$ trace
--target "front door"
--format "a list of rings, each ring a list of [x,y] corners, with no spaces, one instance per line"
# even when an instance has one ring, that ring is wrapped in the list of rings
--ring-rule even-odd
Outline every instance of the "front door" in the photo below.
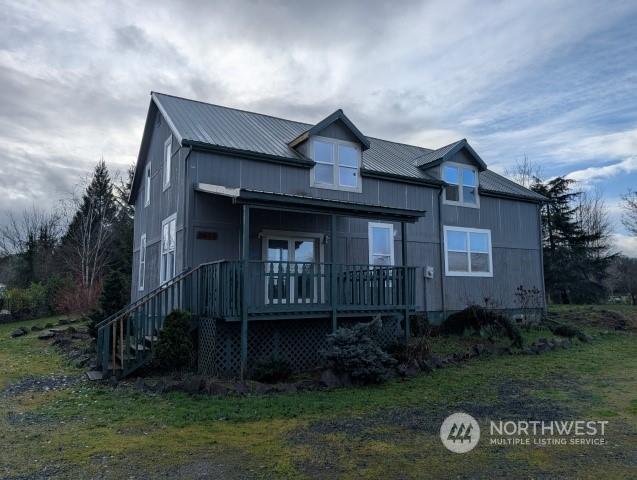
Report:
[[[266,293],[266,303],[310,303],[316,298],[317,280],[319,276],[319,270],[318,260],[319,256],[318,241],[311,238],[289,237],[266,237],[264,241],[264,254],[266,283],[265,287]]]

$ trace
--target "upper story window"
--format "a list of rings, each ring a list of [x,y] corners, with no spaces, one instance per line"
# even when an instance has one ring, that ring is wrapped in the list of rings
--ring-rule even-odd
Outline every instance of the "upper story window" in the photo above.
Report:
[[[445,260],[446,276],[466,276],[489,277],[493,277],[493,270],[491,236],[490,230],[444,226]]]
[[[442,176],[444,181],[448,184],[445,188],[445,203],[474,207],[479,207],[478,188],[478,173],[476,168],[466,165],[445,163],[442,168]]]
[[[149,161],[146,167],[144,177],[145,178],[144,199],[144,205],[147,206],[150,204],[151,196],[151,164]]]
[[[171,182],[171,169],[172,147],[172,137],[170,137],[165,141],[164,148],[164,159],[163,166],[164,164],[163,173],[163,188],[165,189],[169,187]]]
[[[356,143],[322,137],[312,137],[312,158],[316,163],[312,171],[312,186],[360,192],[361,188],[360,172],[361,154],[360,148]]]

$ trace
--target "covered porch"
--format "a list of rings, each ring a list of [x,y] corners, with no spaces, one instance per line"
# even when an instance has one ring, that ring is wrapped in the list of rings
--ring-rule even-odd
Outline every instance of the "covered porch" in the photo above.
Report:
[[[249,323],[256,320],[273,320],[321,318],[330,319],[331,331],[338,329],[339,318],[366,317],[377,315],[399,315],[405,319],[403,333],[409,337],[408,316],[415,308],[416,268],[408,265],[406,224],[414,222],[424,215],[424,211],[374,205],[356,201],[319,199],[312,197],[225,187],[207,184],[199,184],[195,187],[198,192],[227,198],[238,207],[240,214],[240,259],[222,260],[204,263],[198,269],[198,314],[200,318],[213,318],[225,322],[238,322],[240,326],[240,369],[243,377],[248,366]],[[337,221],[339,217],[364,219],[379,227],[369,233],[378,237],[377,241],[391,249],[391,255],[382,248],[377,252],[369,251],[369,263],[340,261],[344,257],[337,246]],[[327,231],[262,230],[258,231],[260,252],[255,252],[255,245],[250,244],[256,233],[251,231],[252,216],[273,213],[320,215],[328,226]],[[373,222],[389,222],[400,225],[400,265],[395,265],[393,227],[387,232],[383,230],[383,224]]]

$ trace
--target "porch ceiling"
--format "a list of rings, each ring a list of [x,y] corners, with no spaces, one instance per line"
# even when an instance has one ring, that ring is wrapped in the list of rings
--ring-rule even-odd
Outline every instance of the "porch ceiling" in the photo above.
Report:
[[[235,203],[270,209],[292,211],[309,212],[321,214],[380,219],[413,223],[426,214],[426,210],[421,210],[391,207],[345,200],[321,199],[304,195],[286,194],[241,188],[230,188],[212,184],[198,183],[195,188],[199,192],[228,197]]]

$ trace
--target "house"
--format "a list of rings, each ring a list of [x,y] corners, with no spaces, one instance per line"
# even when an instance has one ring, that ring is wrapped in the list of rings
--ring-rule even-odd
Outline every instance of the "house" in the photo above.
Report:
[[[358,320],[381,314],[386,341],[409,335],[409,317],[421,313],[434,323],[472,303],[485,303],[512,314],[530,305],[516,297],[516,287],[544,289],[539,210],[543,197],[489,170],[476,151],[464,139],[435,150],[366,136],[340,109],[313,125],[152,92],[130,199],[135,208],[132,304],[100,325],[98,345],[102,368],[126,375],[149,360],[165,315],[177,306],[191,311],[198,326],[200,370],[226,376],[245,374],[259,360],[275,352],[300,369],[316,362],[326,334]],[[543,294],[532,305],[543,309]]]

